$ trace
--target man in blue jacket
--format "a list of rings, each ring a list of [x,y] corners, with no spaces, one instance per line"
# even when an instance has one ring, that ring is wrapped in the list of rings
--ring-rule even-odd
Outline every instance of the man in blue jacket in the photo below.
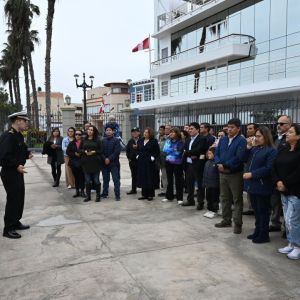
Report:
[[[243,200],[243,170],[247,143],[245,138],[240,134],[241,120],[234,118],[228,121],[228,135],[221,139],[216,150],[215,163],[217,164],[220,175],[220,197],[222,205],[222,214],[223,220],[219,223],[215,224],[215,227],[219,228],[232,226],[232,202],[234,205],[233,219],[234,223],[234,233],[239,235],[242,231],[242,222]]]
[[[108,196],[109,185],[110,177],[110,173],[112,174],[112,178],[114,183],[114,189],[116,201],[120,201],[120,166],[119,157],[121,150],[120,142],[118,138],[114,137],[114,130],[112,126],[108,125],[105,131],[106,137],[103,138],[103,156],[102,158],[104,163],[102,168],[103,182],[103,191],[101,195],[102,198],[107,198]]]

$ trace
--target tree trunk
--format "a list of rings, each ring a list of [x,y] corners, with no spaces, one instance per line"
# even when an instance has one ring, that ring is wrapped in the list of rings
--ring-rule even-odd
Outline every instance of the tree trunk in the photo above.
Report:
[[[46,118],[47,132],[49,136],[51,129],[51,67],[50,65],[51,61],[51,57],[52,35],[52,30],[53,20],[55,9],[55,0],[48,0],[48,12],[47,16],[46,37],[46,47],[45,68],[45,81],[46,103]]]
[[[23,61],[24,76],[25,80],[26,99],[27,113],[27,114],[30,120],[29,127],[31,126],[31,112],[30,95],[30,90],[28,68],[28,62],[26,56]]]
[[[20,91],[20,83],[19,74],[19,70],[17,70],[16,75],[16,86],[18,98],[18,102],[16,101],[17,106],[18,110],[22,110],[21,98]]]
[[[13,89],[13,88],[12,84],[13,86],[11,78],[9,81],[8,79],[9,87],[9,91],[11,104],[14,104]]]
[[[39,113],[37,97],[36,85],[35,81],[34,72],[31,54],[30,50],[27,46],[26,53],[29,69],[31,81],[32,91],[33,98],[32,109],[34,116],[35,116],[33,126],[37,129],[39,129]]]
[[[15,103],[18,108],[19,97],[18,95],[17,84],[17,80],[15,75],[13,78],[13,87],[15,98]]]

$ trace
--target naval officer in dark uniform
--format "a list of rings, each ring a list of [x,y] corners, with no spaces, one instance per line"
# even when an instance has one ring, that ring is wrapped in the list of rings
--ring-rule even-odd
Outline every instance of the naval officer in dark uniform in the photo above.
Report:
[[[9,238],[14,239],[21,238],[21,235],[15,231],[29,229],[30,226],[24,225],[20,222],[23,213],[24,205],[25,188],[24,183],[24,174],[26,171],[24,166],[27,159],[32,157],[31,153],[28,150],[27,146],[24,142],[24,138],[21,132],[27,129],[28,118],[26,112],[19,112],[8,116],[11,123],[11,127],[8,131],[4,132],[0,138],[0,165],[2,166],[1,173],[1,177],[7,196],[4,219],[4,225],[3,236]]]

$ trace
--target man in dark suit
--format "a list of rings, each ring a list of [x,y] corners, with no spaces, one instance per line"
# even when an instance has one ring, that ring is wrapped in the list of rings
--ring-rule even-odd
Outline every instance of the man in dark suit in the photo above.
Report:
[[[195,204],[194,196],[195,182],[197,183],[197,199],[198,203],[197,208],[199,210],[203,209],[204,201],[204,190],[202,186],[202,179],[205,161],[205,154],[207,150],[207,138],[199,135],[200,125],[196,122],[192,122],[189,126],[189,131],[190,137],[186,140],[184,148],[184,156],[186,160],[187,166],[187,188],[188,192],[187,201],[182,204],[182,206],[194,206]]]

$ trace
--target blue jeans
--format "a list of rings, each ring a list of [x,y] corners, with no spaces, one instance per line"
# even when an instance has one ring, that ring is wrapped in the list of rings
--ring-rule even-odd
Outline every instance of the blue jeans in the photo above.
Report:
[[[112,174],[112,178],[114,183],[114,188],[115,196],[118,198],[120,198],[120,166],[115,164],[106,166],[103,166],[102,170],[103,180],[103,190],[102,194],[106,196],[108,196],[108,192],[110,179],[110,173]]]
[[[100,172],[95,172],[97,173],[84,173],[85,179],[85,184],[90,184],[92,181],[96,185],[100,184],[100,182],[99,178]]]
[[[295,196],[288,196],[281,194],[281,199],[283,207],[283,210],[286,227],[287,236],[287,240],[294,246],[300,247],[300,198],[299,198]]]

